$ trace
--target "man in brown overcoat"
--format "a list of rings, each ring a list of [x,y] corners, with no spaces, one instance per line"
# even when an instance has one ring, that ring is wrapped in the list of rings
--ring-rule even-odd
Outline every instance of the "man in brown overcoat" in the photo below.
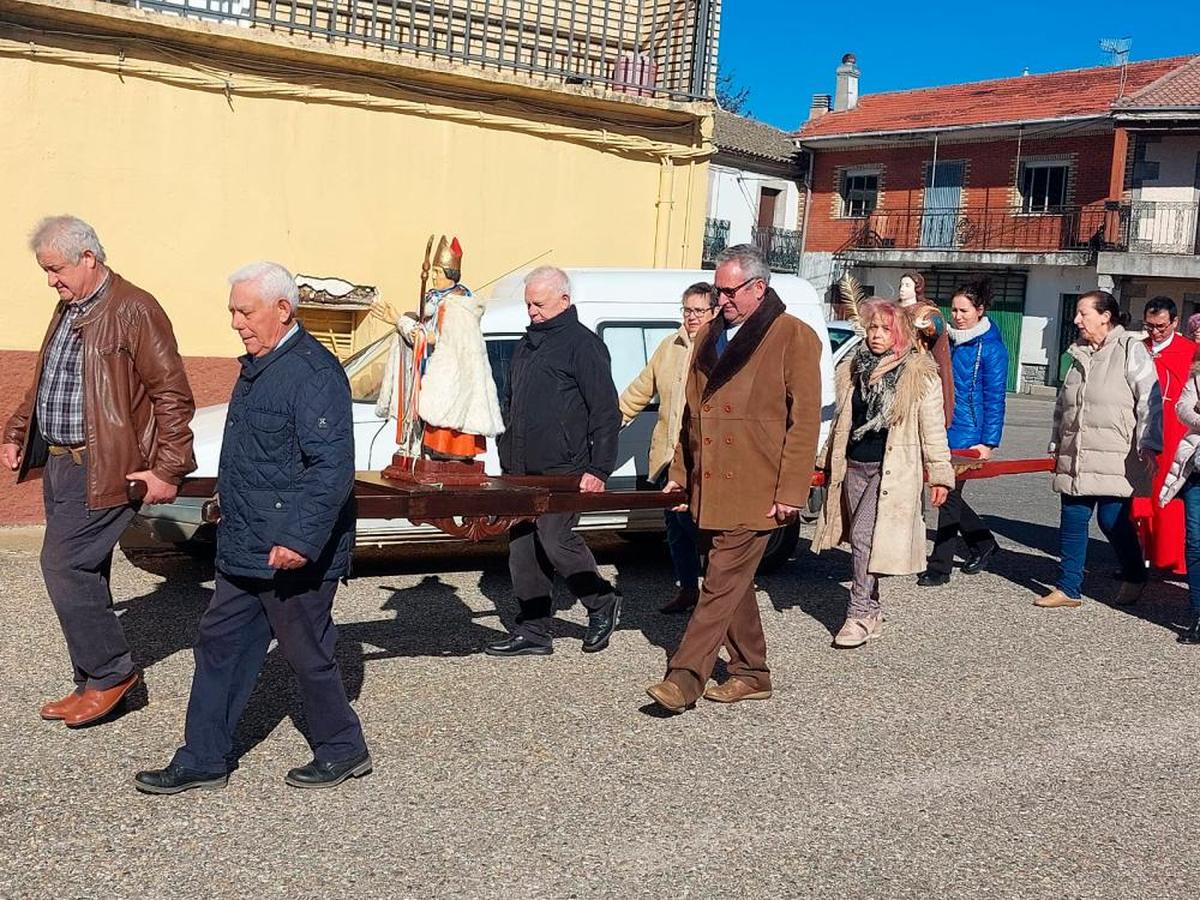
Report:
[[[816,456],[821,410],[820,339],[808,326],[786,312],[782,301],[769,286],[770,270],[758,249],[749,244],[727,248],[719,257],[714,282],[722,312],[696,337],[696,351],[686,387],[686,411],[667,490],[685,487],[709,560],[700,599],[678,648],[670,660],[665,680],[646,689],[659,706],[680,713],[701,697],[725,703],[770,698],[771,683],[753,579],[772,531],[792,521],[807,501]],[[706,688],[722,644],[729,654],[728,681]]]

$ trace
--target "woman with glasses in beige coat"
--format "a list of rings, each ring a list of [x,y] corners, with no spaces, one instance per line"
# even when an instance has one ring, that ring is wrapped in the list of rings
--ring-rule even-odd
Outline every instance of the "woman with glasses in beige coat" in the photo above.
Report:
[[[713,317],[716,306],[712,285],[706,282],[698,282],[687,288],[682,299],[682,327],[661,342],[644,368],[619,397],[624,426],[628,424],[658,396],[659,404],[657,421],[652,434],[648,470],[651,480],[663,484],[680,434],[685,398],[685,386],[692,357],[694,337]],[[689,511],[678,512],[667,509],[665,513],[668,545],[678,588],[674,597],[659,610],[664,613],[682,613],[691,610],[698,602],[700,570],[697,527]]]

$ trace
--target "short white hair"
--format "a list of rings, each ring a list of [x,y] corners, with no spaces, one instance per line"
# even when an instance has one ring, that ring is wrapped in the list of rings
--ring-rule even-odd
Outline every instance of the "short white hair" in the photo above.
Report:
[[[570,279],[566,272],[556,266],[544,265],[534,269],[525,276],[524,281],[525,287],[534,284],[544,284],[559,295],[572,296],[572,287]]]
[[[299,306],[299,294],[295,279],[288,269],[277,263],[266,261],[260,261],[245,265],[228,277],[230,285],[245,283],[255,283],[263,303],[270,303],[281,298],[287,300],[294,314]]]
[[[106,253],[91,225],[79,218],[69,215],[43,217],[31,234],[29,244],[31,251],[36,255],[47,249],[57,250],[70,264],[78,263],[84,252],[90,251],[99,263],[106,262]]]
[[[715,261],[717,268],[729,262],[737,263],[744,277],[748,279],[761,279],[765,285],[770,285],[771,270],[761,249],[754,244],[741,244],[728,247],[718,254]]]

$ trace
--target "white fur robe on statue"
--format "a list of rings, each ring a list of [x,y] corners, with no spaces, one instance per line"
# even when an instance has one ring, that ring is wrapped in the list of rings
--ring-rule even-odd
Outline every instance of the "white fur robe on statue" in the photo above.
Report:
[[[420,418],[430,425],[493,438],[504,431],[502,416],[480,323],[485,305],[474,297],[453,294],[443,299],[444,310],[441,331],[422,378],[418,409]]]

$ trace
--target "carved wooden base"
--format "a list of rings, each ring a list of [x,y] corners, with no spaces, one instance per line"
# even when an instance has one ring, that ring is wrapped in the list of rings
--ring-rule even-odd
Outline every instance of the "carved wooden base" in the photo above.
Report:
[[[464,486],[477,486],[486,483],[488,479],[482,461],[471,461],[437,460],[422,458],[416,458],[396,453],[390,466],[385,469],[382,474],[385,479],[404,482],[430,485],[437,484]]]
[[[505,533],[518,522],[535,520],[535,516],[468,516],[456,518],[433,518],[418,521],[414,520],[414,524],[425,524],[430,525],[451,536],[475,542],[498,536]]]

